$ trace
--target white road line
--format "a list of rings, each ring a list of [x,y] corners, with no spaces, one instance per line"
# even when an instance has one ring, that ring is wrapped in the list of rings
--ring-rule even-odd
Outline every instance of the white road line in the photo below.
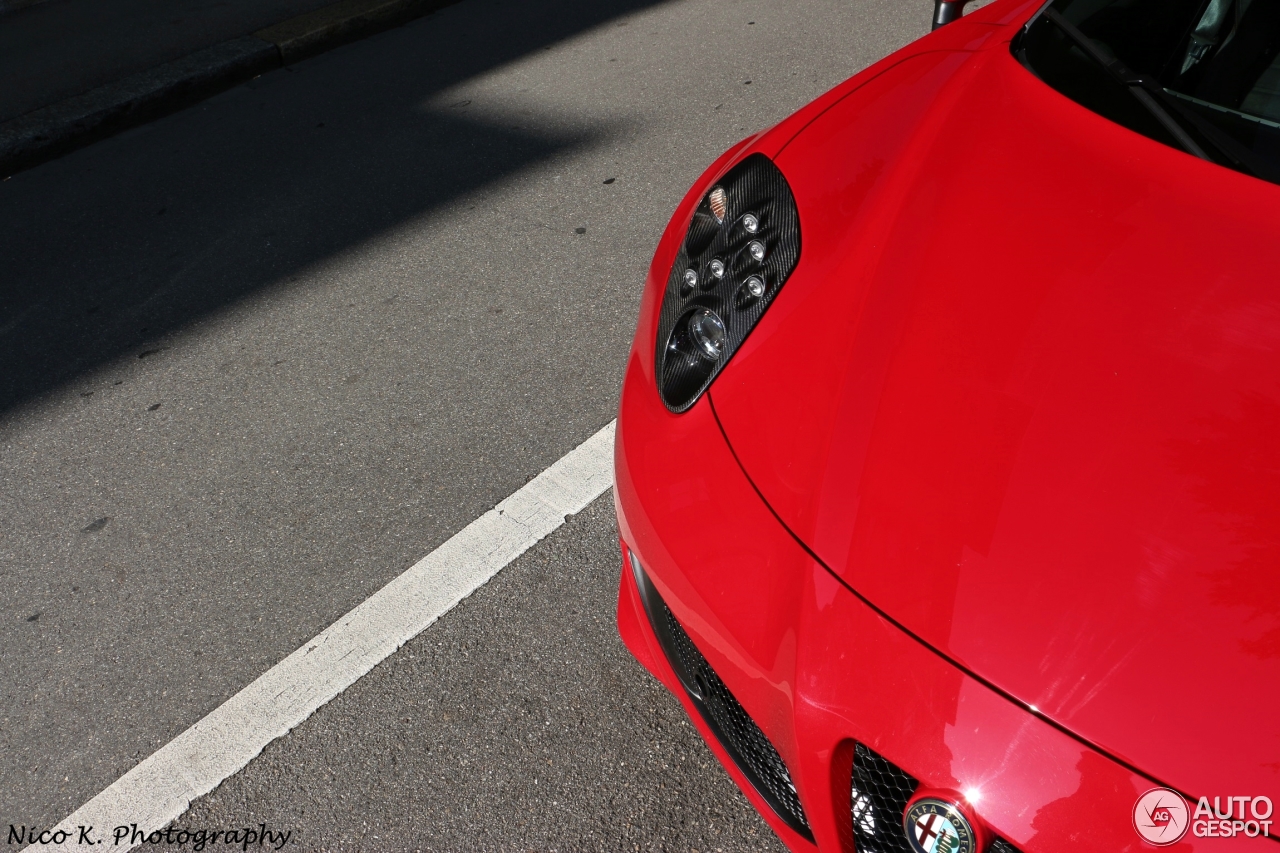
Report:
[[[612,486],[612,451],[615,425],[613,421],[526,484],[162,748],[158,750],[60,823],[70,834],[65,844],[30,845],[25,851],[85,850],[77,843],[79,826],[94,826],[93,837],[111,839],[112,827],[133,824],[148,831],[161,829],[182,815],[193,801],[241,770],[273,740],[285,735],[542,539]],[[112,850],[134,849],[123,845]]]

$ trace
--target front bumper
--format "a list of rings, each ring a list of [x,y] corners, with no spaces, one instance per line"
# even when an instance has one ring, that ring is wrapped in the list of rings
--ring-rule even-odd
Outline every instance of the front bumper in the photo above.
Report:
[[[880,848],[866,833],[865,802],[859,816],[864,834],[856,835],[852,809],[855,756],[879,755],[928,788],[967,798],[980,819],[979,836],[988,851],[1007,845],[1027,853],[1064,853],[1085,850],[1120,851],[1145,849],[1131,823],[1134,804],[1154,783],[1078,740],[951,663],[892,623],[833,577],[781,525],[751,486],[724,440],[707,397],[681,416],[664,409],[638,354],[632,352],[616,436],[616,503],[625,561],[635,554],[644,574],[624,563],[618,614],[621,635],[633,654],[681,699],[689,715],[747,796],[791,849],[845,851]],[[705,706],[672,667],[670,636],[663,644],[636,582],[645,581],[784,764],[803,810],[804,824],[798,827],[730,742],[727,746]],[[1188,834],[1179,850],[1275,849],[1242,839],[1193,838]],[[898,829],[901,812],[873,815],[870,824]]]

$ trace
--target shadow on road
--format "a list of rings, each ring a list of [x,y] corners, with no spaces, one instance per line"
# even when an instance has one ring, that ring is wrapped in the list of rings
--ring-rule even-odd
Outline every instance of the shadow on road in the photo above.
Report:
[[[449,88],[660,1],[651,0],[465,0],[428,18],[292,68],[277,71],[188,110],[19,175],[0,186],[0,415],[121,355],[146,358],[162,336],[460,196],[575,148],[600,141],[614,130],[504,114],[463,100],[436,103]]]

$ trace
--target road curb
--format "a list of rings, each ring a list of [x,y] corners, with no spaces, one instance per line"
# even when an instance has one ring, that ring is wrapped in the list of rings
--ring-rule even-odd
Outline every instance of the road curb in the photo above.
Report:
[[[246,36],[226,41],[10,120],[0,124],[0,175],[7,176],[202,100],[260,74],[406,22],[452,4],[455,0],[341,0],[318,10],[289,19]]]
[[[401,24],[449,5],[457,0],[341,0],[313,12],[304,14],[253,33],[257,38],[275,45],[284,64],[289,64],[324,51],[343,43]]]
[[[8,13],[14,12],[45,2],[45,0],[0,0],[0,15],[4,15]]]
[[[222,43],[27,114],[0,124],[0,172],[6,176],[200,100],[281,64],[277,47],[251,35]]]

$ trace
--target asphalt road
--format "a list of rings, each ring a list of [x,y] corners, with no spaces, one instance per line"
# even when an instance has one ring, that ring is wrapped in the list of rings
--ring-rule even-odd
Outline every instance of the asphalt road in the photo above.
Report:
[[[644,271],[662,226],[689,183],[722,150],[928,29],[927,0],[466,0],[433,16],[263,77],[203,104],[0,182],[0,735],[0,823],[49,824],[65,816],[611,419]],[[608,499],[600,500],[200,803],[180,823],[265,820],[297,830],[304,848],[764,849],[775,841],[695,737],[677,705],[626,656],[610,623],[619,568]]]
[[[629,657],[613,625],[619,567],[611,496],[607,494],[288,735],[173,824],[176,829],[235,829],[265,825],[274,832],[293,831],[303,849],[780,851],[784,848],[721,769],[676,701]]]

